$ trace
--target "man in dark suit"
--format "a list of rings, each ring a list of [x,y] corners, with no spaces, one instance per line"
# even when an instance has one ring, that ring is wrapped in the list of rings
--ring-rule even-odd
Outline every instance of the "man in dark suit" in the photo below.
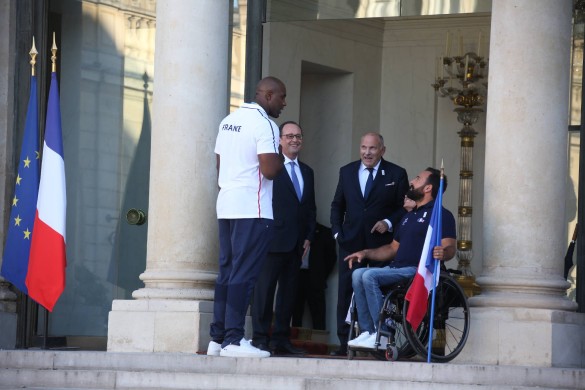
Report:
[[[307,254],[314,239],[316,220],[316,209],[314,189],[314,174],[311,168],[297,159],[302,146],[302,130],[296,122],[285,122],[280,127],[280,141],[285,167],[273,181],[273,198],[274,234],[264,266],[255,285],[252,309],[253,333],[253,345],[258,348],[271,351],[274,355],[283,354],[301,354],[305,351],[295,348],[290,341],[290,326],[302,257]],[[274,324],[271,335],[269,335],[274,306]],[[274,298],[277,282],[278,290],[275,306]]]
[[[337,260],[336,244],[329,227],[317,223],[316,226],[314,242],[312,240],[308,261],[304,261],[300,271],[298,287],[292,317],[292,325],[295,327],[302,327],[305,308],[305,304],[307,304],[312,322],[312,329],[319,330],[326,330],[326,300],[325,291],[327,287],[327,280]]]
[[[331,207],[331,216],[332,234],[339,244],[338,271],[337,333],[340,343],[340,349],[331,353],[335,355],[345,355],[347,350],[349,327],[345,320],[351,300],[352,290],[351,270],[343,259],[349,254],[365,248],[372,249],[392,242],[394,228],[399,222],[405,212],[403,208],[404,197],[409,187],[407,174],[404,168],[382,159],[385,149],[383,137],[377,133],[368,133],[362,136],[360,144],[360,159],[340,168],[339,181]],[[359,266],[366,266],[368,262],[362,262]],[[378,263],[372,266],[386,265]]]

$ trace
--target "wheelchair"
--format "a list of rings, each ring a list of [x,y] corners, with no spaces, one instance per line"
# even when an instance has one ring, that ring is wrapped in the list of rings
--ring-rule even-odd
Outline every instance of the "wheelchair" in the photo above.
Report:
[[[367,349],[348,345],[348,359],[352,360],[358,351],[368,352],[379,360],[395,361],[399,359],[409,359],[418,355],[426,361],[428,356],[429,335],[432,325],[431,362],[448,362],[455,358],[462,350],[467,340],[470,323],[470,316],[467,298],[463,290],[453,276],[454,270],[446,270],[444,266],[441,270],[435,298],[433,323],[430,325],[432,300],[429,294],[427,313],[416,330],[406,320],[409,304],[404,298],[413,279],[406,280],[381,289],[385,297],[379,314],[376,337],[375,350]],[[360,334],[359,325],[357,319],[357,310],[352,300],[351,318],[349,336],[350,340]]]

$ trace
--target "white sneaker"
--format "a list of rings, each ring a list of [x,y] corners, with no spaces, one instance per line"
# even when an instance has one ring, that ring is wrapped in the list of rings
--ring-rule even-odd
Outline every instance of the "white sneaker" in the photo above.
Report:
[[[261,350],[251,345],[250,341],[246,340],[243,337],[239,345],[230,344],[220,350],[220,356],[225,357],[246,357],[265,358],[270,356],[269,352]]]
[[[368,334],[368,336],[359,341],[355,346],[360,348],[371,349],[375,349],[375,347],[376,333],[374,332],[375,333]]]
[[[207,351],[207,355],[210,356],[220,356],[221,346],[222,345],[218,343],[213,341],[211,341],[209,342]]]
[[[361,341],[356,345],[354,346],[361,348],[368,349],[372,349],[372,350],[376,349],[376,332],[375,332],[371,334],[366,338]],[[380,345],[377,347],[381,349],[386,349],[386,346],[388,342],[388,338],[385,336],[381,336],[380,339]]]
[[[364,340],[370,336],[370,333],[366,331],[363,331],[359,336],[354,339],[353,339],[348,342],[348,346],[357,346],[360,342]]]

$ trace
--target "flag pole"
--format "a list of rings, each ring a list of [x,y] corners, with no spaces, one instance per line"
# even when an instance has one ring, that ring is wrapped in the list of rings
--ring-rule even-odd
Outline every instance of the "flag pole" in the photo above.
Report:
[[[53,32],[53,43],[51,49],[52,54],[51,58],[52,66],[52,73],[54,73],[57,71],[56,67],[57,51],[58,49],[56,45],[55,34],[55,32]]]
[[[30,51],[29,50],[29,54],[31,58],[30,62],[31,66],[31,76],[35,76],[35,71],[36,57],[38,54],[38,52],[35,45],[35,40],[33,35],[32,42],[32,47]]]
[[[439,260],[434,257],[433,285],[431,304],[431,310],[429,324],[429,335],[427,355],[427,363],[431,363],[431,355],[433,339],[434,314],[435,310],[435,302],[437,286],[437,282],[439,267]],[[434,207],[442,207],[442,198],[444,174],[444,170],[443,159],[441,165],[440,184],[435,201]],[[438,211],[438,221],[437,225],[439,229],[439,234],[436,235],[436,239],[434,245],[430,250],[433,250],[434,246],[440,246],[442,237],[441,226],[442,228],[442,212]]]
[[[48,349],[48,343],[47,345],[49,326],[49,318],[50,312],[47,308],[43,306],[45,311],[44,322],[44,334],[43,345],[42,349]],[[56,45],[55,32],[53,32],[53,41],[51,49],[52,74],[57,72],[56,66],[57,52],[58,49]]]
[[[30,52],[28,53],[31,57],[31,62],[30,60],[31,68],[31,75],[35,77],[35,71],[36,57],[38,53],[35,46],[35,40],[33,35],[33,44]],[[44,325],[44,330],[42,348],[44,350],[49,349],[47,348],[48,328],[48,312],[45,308]]]
[[[31,58],[30,62],[31,66],[31,76],[34,77],[36,76],[35,73],[36,58],[38,54],[38,52],[35,45],[35,39],[33,34],[32,41],[32,47],[30,51],[29,50],[29,54]],[[43,340],[43,348],[41,349],[46,349],[46,339],[47,341],[46,329],[48,329],[48,325],[49,324],[45,325],[45,334]],[[28,296],[27,294],[27,299],[29,299]]]

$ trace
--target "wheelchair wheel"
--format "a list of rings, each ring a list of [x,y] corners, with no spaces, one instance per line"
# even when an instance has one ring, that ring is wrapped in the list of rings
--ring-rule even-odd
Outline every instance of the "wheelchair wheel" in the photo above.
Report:
[[[391,361],[395,361],[398,359],[399,355],[397,348],[394,346],[389,346],[386,350],[385,354],[386,360]]]
[[[387,294],[385,297],[378,325],[378,329],[390,328],[382,333],[389,338],[389,345],[382,345],[384,359],[394,361],[400,358],[408,359],[416,355],[416,352],[409,342],[403,325],[404,321],[403,309],[404,303],[404,297],[406,292],[405,288],[398,288]],[[388,358],[388,348],[392,349],[391,358]],[[391,348],[393,345],[394,349]]]
[[[431,362],[448,362],[455,358],[462,350],[468,337],[470,322],[469,306],[464,291],[450,275],[442,272],[436,292],[433,325],[433,338],[431,350]],[[431,296],[429,296],[427,313],[416,331],[411,327],[404,316],[403,326],[409,343],[420,356],[427,359],[428,353],[429,326],[431,306]],[[404,314],[408,311],[409,302],[404,299]]]

